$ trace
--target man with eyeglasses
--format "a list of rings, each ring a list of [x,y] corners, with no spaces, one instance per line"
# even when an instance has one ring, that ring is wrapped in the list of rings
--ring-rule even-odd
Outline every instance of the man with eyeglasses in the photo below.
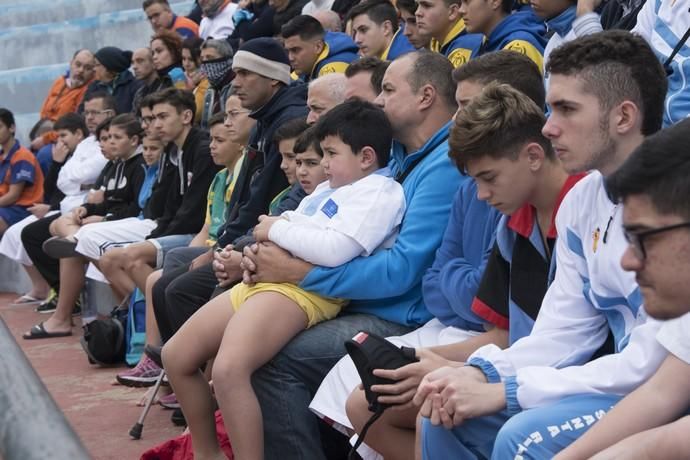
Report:
[[[690,417],[682,417],[690,404],[690,305],[690,272],[688,268],[690,261],[690,184],[690,153],[686,147],[690,141],[690,121],[686,119],[678,124],[647,139],[618,171],[607,179],[607,189],[623,206],[623,230],[629,244],[621,260],[622,268],[634,272],[644,298],[646,311],[655,318],[668,320],[659,331],[656,339],[668,353],[658,370],[647,382],[625,398],[594,428],[560,455],[560,459],[587,458],[612,445],[594,458],[601,460],[615,458],[685,458],[690,450],[690,439],[687,435],[690,425]]]
[[[66,213],[82,204],[108,161],[102,154],[99,142],[94,134],[98,125],[115,114],[115,99],[101,90],[84,96],[84,121],[89,134],[73,148],[73,153],[62,144],[69,144],[61,140],[53,151],[51,171],[59,170],[56,185],[65,196],[60,203],[60,212]],[[58,213],[43,217],[28,225],[23,229],[21,238],[26,251],[38,271],[55,292],[59,291],[59,261],[46,255],[42,249],[43,242],[52,236],[49,230],[50,223],[62,214]],[[56,309],[57,298],[53,295],[50,299],[37,307],[38,313],[51,313]]]
[[[633,274],[622,270],[619,262],[627,247],[621,226],[623,206],[610,200],[604,179],[615,172],[645,139],[661,128],[666,82],[664,71],[648,44],[639,37],[623,31],[610,31],[575,40],[553,51],[547,69],[551,76],[546,100],[552,110],[543,130],[568,173],[592,171],[565,196],[556,218],[557,235],[555,279],[547,291],[531,333],[503,351],[492,344],[481,348],[470,356],[465,367],[440,369],[425,376],[415,397],[422,414],[422,457],[431,458],[439,452],[465,459],[550,458],[576,440],[624,396],[651,376],[665,356],[655,339],[660,323],[649,318],[642,305],[642,296]],[[595,359],[591,357],[612,333],[615,352]]]

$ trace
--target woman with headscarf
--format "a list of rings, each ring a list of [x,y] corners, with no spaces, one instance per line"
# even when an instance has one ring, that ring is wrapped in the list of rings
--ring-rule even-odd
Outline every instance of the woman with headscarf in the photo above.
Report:
[[[210,85],[205,94],[204,103],[201,120],[201,127],[206,129],[212,115],[225,110],[225,103],[230,93],[231,87],[231,83],[234,77],[232,66],[233,51],[229,43],[225,40],[211,39],[207,39],[201,46],[201,72],[207,76]]]

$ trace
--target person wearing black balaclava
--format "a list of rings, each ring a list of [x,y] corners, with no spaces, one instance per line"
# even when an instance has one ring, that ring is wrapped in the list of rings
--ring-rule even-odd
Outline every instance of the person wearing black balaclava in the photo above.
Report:
[[[224,111],[224,106],[231,89],[231,82],[234,76],[232,69],[232,63],[233,51],[228,42],[224,40],[208,39],[201,45],[201,72],[207,76],[209,82],[209,86],[204,99],[204,105],[200,124],[202,128],[207,128],[208,122],[212,115]]]
[[[129,69],[131,63],[132,51],[124,51],[116,47],[110,46],[99,49],[94,55],[94,80],[89,86],[83,98],[87,100],[87,95],[100,91],[104,91],[113,96],[115,100],[117,113],[126,113],[132,111],[132,103],[136,92],[143,85],[142,81],[135,79]],[[79,113],[83,112],[83,103],[79,107]]]

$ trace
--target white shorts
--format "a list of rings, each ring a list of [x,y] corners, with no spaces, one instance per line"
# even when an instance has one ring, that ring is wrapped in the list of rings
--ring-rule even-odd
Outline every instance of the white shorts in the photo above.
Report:
[[[345,408],[347,399],[361,382],[359,375],[350,357],[345,356],[331,369],[321,384],[309,407],[313,412],[343,434],[347,435],[347,429],[353,430],[352,425],[347,416]],[[420,328],[402,336],[386,338],[397,346],[404,346],[416,348],[424,348],[451,344],[461,342],[480,334],[480,332],[462,330],[458,328],[445,326],[439,320],[434,318]],[[369,448],[365,448],[358,451],[365,459],[375,458],[377,454]]]
[[[80,228],[74,236],[77,241],[76,251],[81,254],[93,260],[97,260],[106,252],[111,249],[119,247],[124,247],[130,244],[143,241],[156,226],[156,222],[149,219],[127,218],[121,220],[88,224]]]
[[[30,215],[22,220],[10,226],[4,233],[0,242],[0,253],[13,260],[27,266],[32,266],[33,263],[24,248],[21,238],[21,234],[23,229],[30,224],[38,220],[35,216]],[[58,211],[50,211],[45,217],[58,213]]]

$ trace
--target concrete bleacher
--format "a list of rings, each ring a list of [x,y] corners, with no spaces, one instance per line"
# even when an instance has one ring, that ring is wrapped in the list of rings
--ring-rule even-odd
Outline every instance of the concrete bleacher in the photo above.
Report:
[[[85,48],[95,51],[102,47],[112,45],[131,50],[148,45],[152,32],[141,6],[143,0],[0,0],[0,48],[2,52],[0,62],[0,93],[3,97],[0,106],[10,109],[15,115],[17,126],[17,136],[21,142],[28,143],[28,133],[39,117],[40,107],[53,81],[68,70],[70,58],[77,49]],[[0,255],[0,292],[24,293],[30,289],[30,281],[22,266]],[[112,293],[105,283],[91,282],[88,287],[89,298],[94,300],[100,313],[107,313],[113,305]],[[194,2],[190,0],[171,1],[171,7],[176,14],[185,15],[192,9]]]
[[[141,7],[141,0],[30,0],[23,2],[16,0],[0,0],[0,47],[3,57],[0,61],[0,94],[4,95],[1,105],[13,111],[17,120],[18,136],[21,141],[26,142],[30,129],[37,120],[41,104],[55,78],[67,71],[69,62],[75,50],[85,47],[94,51],[104,46],[112,45],[131,50],[148,45],[152,31]],[[172,9],[178,14],[186,14],[191,10],[194,1],[171,1]]]

